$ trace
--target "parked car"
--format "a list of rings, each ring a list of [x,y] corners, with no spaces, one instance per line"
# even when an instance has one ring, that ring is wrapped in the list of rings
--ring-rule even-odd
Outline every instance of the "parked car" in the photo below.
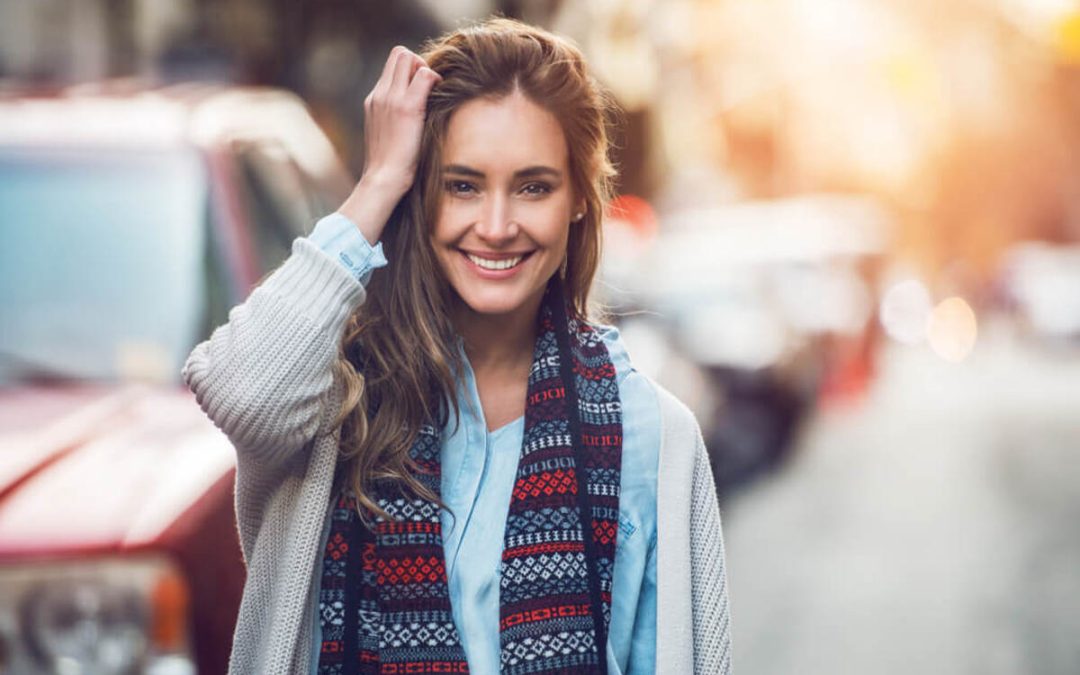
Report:
[[[657,354],[653,375],[693,406],[703,428],[721,498],[779,464],[786,458],[799,425],[822,391],[833,393],[853,391],[869,375],[874,335],[874,277],[888,245],[890,222],[886,210],[869,198],[853,195],[811,195],[674,212],[662,218],[658,235],[614,283],[636,306],[616,306],[631,334],[626,338],[638,361],[640,351]],[[652,335],[643,351],[631,339],[642,334],[641,322],[649,322]]]
[[[1030,340],[1052,347],[1074,347],[1080,343],[1080,246],[1031,241],[1018,243],[1010,248],[1005,255],[997,281],[1000,300],[1011,313],[1022,333]]]
[[[0,100],[0,455],[0,673],[164,674],[224,673],[245,574],[232,511],[235,454],[227,439],[201,411],[178,376],[186,355],[288,254],[292,240],[344,199],[353,182],[302,102],[290,93],[267,89],[187,85],[155,89],[78,88],[39,96],[6,94]]]

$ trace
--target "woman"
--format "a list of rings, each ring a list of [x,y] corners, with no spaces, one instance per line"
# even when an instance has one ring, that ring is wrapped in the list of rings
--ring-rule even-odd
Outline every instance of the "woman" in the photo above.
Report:
[[[349,200],[293,245],[292,253],[189,358],[182,373],[203,408],[237,447],[236,513],[248,574],[235,634],[230,673],[464,672],[485,673],[716,673],[729,671],[727,603],[719,518],[709,465],[696,423],[687,409],[632,368],[616,330],[588,322],[588,293],[598,263],[601,216],[611,174],[605,128],[608,107],[575,47],[550,33],[500,18],[445,35],[419,56],[397,46],[365,105],[365,171]]]

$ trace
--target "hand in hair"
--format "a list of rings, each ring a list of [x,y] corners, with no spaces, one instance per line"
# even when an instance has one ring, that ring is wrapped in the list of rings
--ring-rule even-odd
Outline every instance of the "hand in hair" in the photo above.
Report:
[[[392,48],[379,80],[364,101],[365,123],[364,127],[365,159],[363,175],[350,196],[338,211],[353,220],[372,244],[377,241],[396,204],[412,185],[416,171],[428,94],[441,77],[419,56],[402,46]]]

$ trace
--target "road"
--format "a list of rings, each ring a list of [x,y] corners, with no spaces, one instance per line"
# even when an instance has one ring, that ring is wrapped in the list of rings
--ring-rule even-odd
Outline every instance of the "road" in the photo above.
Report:
[[[814,415],[802,430],[792,462],[781,471],[731,499],[723,511],[730,577],[736,674],[742,675],[890,674],[1073,675],[1080,672],[1080,352],[1036,350],[1001,330],[983,337],[967,361],[950,365],[923,348],[890,346],[883,353],[881,375],[862,404],[827,407]]]

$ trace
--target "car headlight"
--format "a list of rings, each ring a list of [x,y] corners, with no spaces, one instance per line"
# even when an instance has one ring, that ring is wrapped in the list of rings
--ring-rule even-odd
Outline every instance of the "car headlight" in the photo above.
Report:
[[[188,641],[187,588],[175,566],[161,558],[68,561],[30,566],[0,566],[0,627],[9,626],[4,636],[8,664],[0,664],[0,671],[15,673],[28,672],[61,675],[130,675],[136,673],[164,673],[186,675],[194,673]]]
[[[150,613],[147,601],[134,588],[112,584],[99,579],[70,579],[35,587],[28,593],[20,613],[22,625],[28,646],[42,663],[61,675],[90,672],[128,673],[135,669],[147,652]]]

